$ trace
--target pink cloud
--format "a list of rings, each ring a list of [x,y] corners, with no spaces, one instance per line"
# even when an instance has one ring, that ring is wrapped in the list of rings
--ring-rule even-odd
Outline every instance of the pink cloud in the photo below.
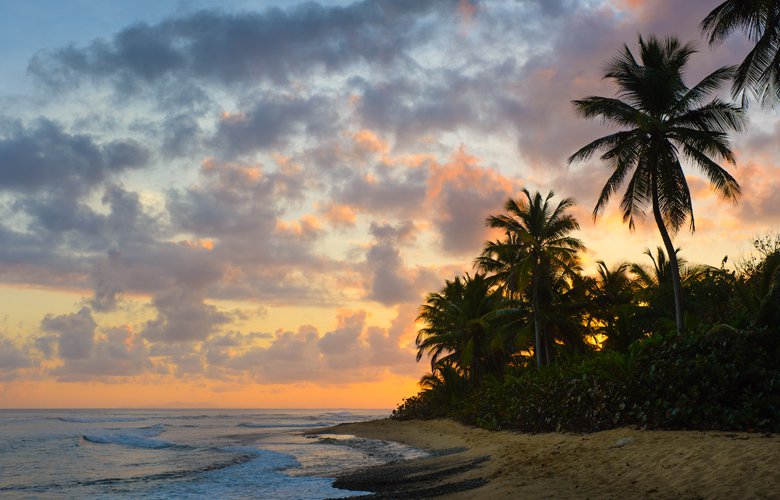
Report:
[[[482,166],[479,159],[466,153],[465,146],[461,145],[448,162],[443,164],[432,164],[428,183],[427,202],[433,223],[441,238],[442,249],[449,254],[458,255],[476,255],[489,234],[484,222],[488,215],[499,212],[505,201],[519,190],[517,183],[493,169]]]

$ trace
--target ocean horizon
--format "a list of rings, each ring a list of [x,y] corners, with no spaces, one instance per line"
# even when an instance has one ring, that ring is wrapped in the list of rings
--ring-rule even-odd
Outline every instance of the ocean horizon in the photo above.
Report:
[[[332,487],[335,477],[358,468],[427,455],[421,451],[396,443],[326,433],[304,434],[308,430],[324,428],[341,423],[373,420],[389,416],[391,410],[307,409],[144,408],[106,409],[0,409],[0,498],[146,498],[157,499],[180,498],[272,498],[277,499],[340,498],[364,494]]]

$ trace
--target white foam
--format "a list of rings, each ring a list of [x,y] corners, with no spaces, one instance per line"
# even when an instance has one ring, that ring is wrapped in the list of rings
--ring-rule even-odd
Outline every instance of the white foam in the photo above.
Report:
[[[83,436],[83,439],[89,442],[99,444],[114,444],[127,446],[137,448],[154,449],[169,448],[176,445],[172,443],[160,440],[150,439],[159,435],[165,431],[165,426],[158,424],[157,425],[135,429],[121,430],[105,430],[92,432]]]

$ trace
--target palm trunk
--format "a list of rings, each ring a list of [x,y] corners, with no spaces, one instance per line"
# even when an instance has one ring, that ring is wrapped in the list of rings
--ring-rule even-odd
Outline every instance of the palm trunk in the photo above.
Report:
[[[535,342],[535,355],[537,364],[537,368],[541,368],[543,361],[542,355],[543,347],[541,336],[541,327],[539,319],[539,303],[538,278],[535,273],[531,280],[533,280],[532,293],[534,322]]]
[[[656,173],[654,171],[651,175],[652,205],[654,217],[668,255],[670,265],[675,304],[675,312],[676,328],[678,335],[682,333],[684,327],[683,322],[682,294],[678,261],[675,249],[669,234],[665,226],[659,205],[657,179]]]
[[[551,367],[552,363],[552,358],[553,342],[549,335],[543,333],[545,347],[545,351],[546,365]]]

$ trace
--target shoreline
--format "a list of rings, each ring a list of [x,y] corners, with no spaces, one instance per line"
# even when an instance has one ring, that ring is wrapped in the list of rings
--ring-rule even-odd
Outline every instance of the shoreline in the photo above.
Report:
[[[647,498],[780,498],[780,436],[719,431],[650,431],[622,428],[588,434],[525,434],[509,431],[490,431],[466,426],[450,420],[400,421],[386,419],[337,425],[317,432],[336,434],[349,434],[364,438],[397,442],[429,452],[431,456],[362,469],[338,477],[334,486],[347,490],[376,492],[371,498]]]

